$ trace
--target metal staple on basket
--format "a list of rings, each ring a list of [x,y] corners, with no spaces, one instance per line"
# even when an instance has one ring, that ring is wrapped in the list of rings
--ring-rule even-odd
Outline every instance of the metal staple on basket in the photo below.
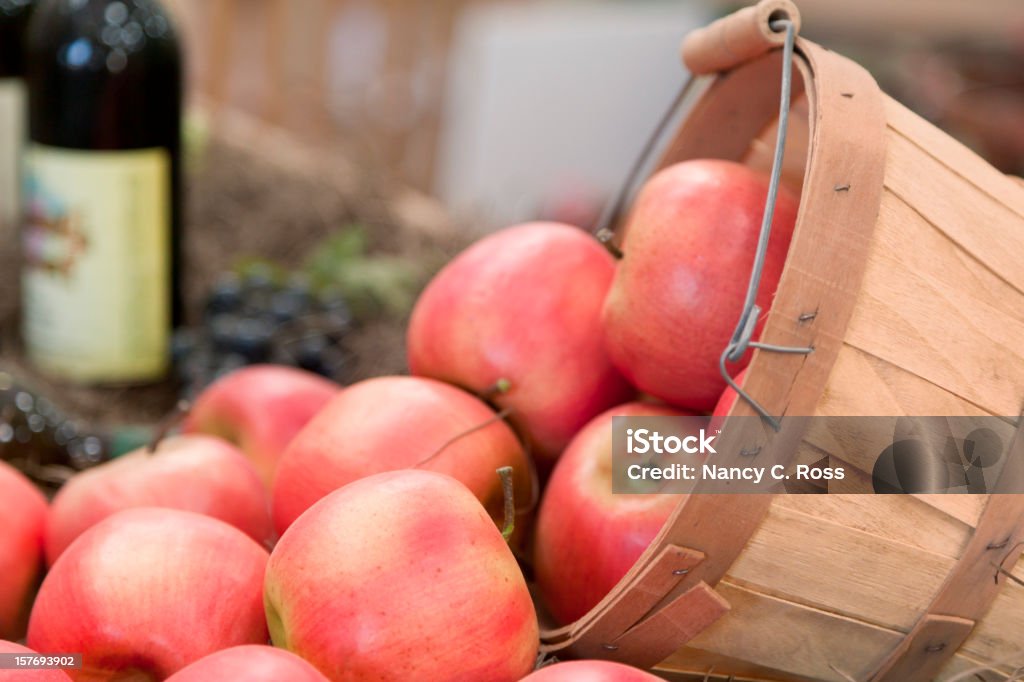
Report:
[[[779,353],[808,354],[814,351],[813,347],[793,347],[765,343],[751,340],[762,310],[756,303],[765,262],[779,189],[789,117],[792,77],[792,63],[796,30],[793,22],[788,19],[777,19],[770,22],[770,28],[777,32],[785,32],[783,51],[779,122],[770,175],[769,186],[755,258],[750,274],[744,305],[735,330],[719,361],[720,374],[729,386],[744,400],[777,432],[781,427],[779,419],[768,412],[766,408],[736,383],[728,371],[727,362],[738,362],[750,348]],[[623,254],[610,242],[614,235],[611,226],[617,222],[626,203],[634,190],[637,179],[674,116],[688,96],[696,79],[691,75],[676,96],[648,139],[612,201],[605,208],[594,231],[596,237],[609,248],[617,258]]]

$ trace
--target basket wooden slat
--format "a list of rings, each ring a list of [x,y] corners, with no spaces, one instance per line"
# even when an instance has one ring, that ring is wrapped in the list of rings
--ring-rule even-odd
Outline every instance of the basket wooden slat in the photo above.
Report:
[[[856,619],[839,617],[832,613],[739,587],[724,581],[718,588],[735,608],[747,614],[743,620],[722,621],[721,625],[707,631],[662,665],[665,669],[700,670],[701,652],[709,650],[728,657],[720,662],[715,672],[731,673],[733,667],[727,662],[756,658],[773,673],[764,673],[764,679],[790,680],[797,675],[794,670],[804,670],[802,677],[813,679],[842,679],[841,674],[860,680],[871,673],[873,662],[864,660],[862,649],[867,646],[882,650],[895,648],[904,635],[896,630],[872,625]],[[968,658],[956,662],[962,670],[974,665]]]
[[[911,138],[924,150],[957,175],[968,180],[978,191],[991,197],[1001,204],[1013,210],[1019,216],[1024,216],[1024,195],[1021,191],[1020,178],[1005,176],[968,148],[939,129],[923,121],[920,117],[892,98],[885,97],[883,101],[886,112],[887,125],[892,130]]]
[[[840,351],[833,369],[829,390],[823,396],[817,413],[824,416],[884,414],[889,415],[952,415],[975,416],[989,413],[953,394],[934,390],[934,385],[915,374],[850,346],[846,346]],[[861,390],[865,386],[875,387],[869,391]]]

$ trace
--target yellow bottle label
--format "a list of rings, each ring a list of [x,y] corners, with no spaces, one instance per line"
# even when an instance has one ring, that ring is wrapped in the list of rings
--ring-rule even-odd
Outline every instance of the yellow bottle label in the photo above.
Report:
[[[25,158],[23,313],[25,342],[31,359],[44,371],[57,377],[88,383],[132,383],[158,379],[167,371],[170,324],[170,160],[166,149],[152,149],[104,152],[62,149],[30,143]]]

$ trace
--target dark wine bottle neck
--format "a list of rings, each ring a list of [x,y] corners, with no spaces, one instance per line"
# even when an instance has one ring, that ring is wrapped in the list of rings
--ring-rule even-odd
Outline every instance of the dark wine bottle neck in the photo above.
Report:
[[[182,90],[181,54],[172,24],[157,2],[150,0],[88,0],[83,3],[66,0],[45,0],[32,19],[28,39],[29,130],[33,141],[53,146],[88,149],[129,149],[165,147],[178,152]]]
[[[0,0],[0,78],[23,77],[25,72],[24,39],[27,29],[29,16],[32,9],[33,0]]]

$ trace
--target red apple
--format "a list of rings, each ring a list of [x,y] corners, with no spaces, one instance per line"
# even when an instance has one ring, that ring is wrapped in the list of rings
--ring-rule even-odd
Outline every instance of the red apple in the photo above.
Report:
[[[310,664],[301,658],[285,650],[264,645],[243,645],[222,650],[205,657],[191,664],[169,677],[165,682],[205,682],[237,680],[247,682],[329,682],[326,678]]]
[[[235,645],[266,643],[268,634],[261,601],[262,583],[268,557],[267,551],[239,530],[219,520],[190,512],[155,507],[121,511],[86,531],[61,555],[42,584],[29,622],[28,644],[37,651],[83,653],[83,669],[68,671],[74,680],[161,679],[215,651]]]
[[[266,575],[265,602],[273,642],[309,660],[332,681],[477,680],[518,681],[532,669],[538,649],[538,625],[530,595],[516,561],[492,519],[465,486],[449,476],[427,471],[406,470],[379,474],[355,482],[327,496],[302,515],[283,536],[271,555]]]
[[[70,682],[68,675],[61,670],[51,669],[47,670],[17,669],[0,670],[0,682]],[[0,654],[38,655],[38,652],[10,641],[0,640]],[[73,652],[47,652],[52,653],[75,653]]]
[[[719,359],[730,340],[741,313],[757,245],[768,184],[767,177],[737,163],[719,160],[695,160],[672,165],[653,176],[642,189],[627,225],[622,247],[624,253],[604,305],[603,318],[607,349],[616,367],[641,390],[672,404],[703,412],[710,411],[726,385],[719,373]],[[785,261],[798,207],[797,199],[784,189],[780,189],[757,303],[764,312],[770,307]]]
[[[0,639],[18,639],[24,635],[31,599],[41,574],[43,559],[43,544],[47,512],[46,500],[40,491],[25,477],[10,465],[0,461],[0,543]]]
[[[574,438],[552,473],[541,504],[535,532],[534,554],[536,582],[551,613],[560,623],[569,623],[582,617],[602,599],[628,571],[655,537],[679,502],[680,496],[673,494],[628,494],[612,492],[612,420],[613,416],[634,417],[646,416],[661,417],[681,415],[680,411],[661,406],[642,403],[629,403],[610,410],[595,418]]]
[[[543,667],[522,680],[522,682],[661,682],[661,678],[655,676],[642,670],[619,663],[599,660],[581,660],[560,663]]]
[[[503,517],[503,494],[495,469],[504,466],[513,466],[516,498],[527,503],[531,498],[531,474],[528,459],[511,429],[481,400],[455,387],[430,379],[400,376],[371,379],[350,386],[327,405],[294,440],[281,460],[273,492],[274,522],[280,534],[307,509],[329,493],[353,481],[375,473],[417,467],[449,474],[464,483],[498,520]]]
[[[59,491],[53,502],[47,529],[46,545],[47,559],[51,565],[79,535],[102,520],[121,510],[138,507],[164,507],[196,512],[220,519],[240,529],[259,543],[269,545],[273,535],[268,494],[251,464],[241,452],[222,439],[205,435],[183,435],[164,439],[153,454],[140,450],[78,474]]]
[[[271,486],[279,458],[292,439],[319,410],[339,392],[340,386],[318,375],[296,368],[272,365],[253,365],[235,371],[219,379],[204,390],[196,400],[185,423],[185,431],[206,433],[222,437],[238,446],[251,459],[267,488]]]
[[[611,364],[605,350],[600,325],[600,310],[614,273],[614,260],[592,237],[577,228],[557,223],[529,223],[500,231],[479,241],[449,263],[426,288],[413,310],[408,333],[408,363],[413,374],[441,379],[481,394],[503,379],[510,383],[509,391],[492,395],[495,405],[512,408],[511,420],[543,467],[551,463],[574,435],[594,415],[629,398],[635,393]]]

